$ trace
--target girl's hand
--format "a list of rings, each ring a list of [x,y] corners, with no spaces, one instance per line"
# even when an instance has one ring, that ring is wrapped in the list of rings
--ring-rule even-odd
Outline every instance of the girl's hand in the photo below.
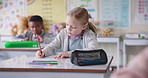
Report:
[[[36,57],[41,58],[43,58],[45,55],[46,54],[42,51],[38,50],[36,53]]]
[[[55,59],[64,58],[68,58],[69,57],[69,53],[67,52],[65,52],[61,54],[55,56]]]

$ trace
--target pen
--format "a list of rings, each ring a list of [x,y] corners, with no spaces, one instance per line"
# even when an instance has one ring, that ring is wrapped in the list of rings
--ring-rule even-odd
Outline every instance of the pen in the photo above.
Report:
[[[37,34],[34,35],[36,36],[35,39],[37,38],[39,49],[42,55],[42,49],[40,43],[40,39]]]
[[[37,35],[38,40],[38,44],[40,49],[40,52],[43,52],[41,51],[42,49],[40,43],[40,39]]]

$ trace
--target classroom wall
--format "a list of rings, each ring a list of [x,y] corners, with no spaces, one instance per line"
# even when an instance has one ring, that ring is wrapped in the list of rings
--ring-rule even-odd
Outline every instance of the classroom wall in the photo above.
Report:
[[[33,15],[39,15],[43,17],[44,21],[44,25],[47,32],[51,29],[52,24],[63,22],[65,22],[66,16],[66,4],[65,0],[34,0],[36,1],[32,4],[27,6],[28,16]]]
[[[131,26],[128,28],[118,29],[114,29],[114,34],[115,34],[119,35],[124,36],[125,33],[137,33],[144,32],[148,32],[148,24],[134,24],[133,19],[134,21],[134,16],[135,12],[134,14],[135,10],[135,0],[131,0],[131,15],[130,13],[131,19]],[[100,12],[99,17],[100,19],[101,17],[101,9],[99,9],[99,14]],[[101,7],[100,5],[99,7]]]
[[[27,16],[34,15],[39,15],[44,16],[42,17],[46,20],[50,20],[45,23],[45,25],[47,27],[45,27],[47,31],[50,29],[52,24],[61,22],[65,22],[66,18],[66,0],[33,0],[35,1],[31,4],[27,6],[27,14],[26,14]],[[126,33],[137,33],[144,32],[148,32],[148,25],[144,24],[134,24],[133,22],[134,16],[134,12],[135,8],[134,10],[135,6],[134,8],[135,2],[135,0],[131,0],[131,24],[130,28],[122,29],[114,29],[114,34],[117,34],[122,36]],[[49,1],[51,4],[51,6],[48,6],[52,8],[50,11],[46,9],[47,10],[43,10],[41,9],[47,7],[42,5],[44,4],[42,3],[46,3],[43,1]],[[11,35],[10,32],[11,31],[5,32],[6,31],[1,31],[0,35]],[[51,14],[45,13],[44,15],[43,11],[52,12]],[[101,15],[100,13],[101,9],[99,9],[99,19]],[[97,7],[101,7],[100,5]],[[52,18],[50,17],[51,15],[52,17]]]
[[[131,0],[131,24],[130,28],[120,29],[114,29],[114,34],[115,34],[119,35],[124,36],[125,33],[137,33],[144,32],[148,32],[148,25],[146,24],[134,24],[133,22],[134,18],[135,6],[134,8],[135,2],[135,0]],[[65,22],[66,18],[66,0],[51,0],[52,4],[51,2],[52,6],[52,23],[54,23]],[[40,8],[37,8],[40,7],[42,7],[41,2],[42,4],[42,0],[36,0],[35,3],[30,6],[28,6],[28,15],[39,14],[39,15],[43,15],[43,13],[41,13]],[[100,18],[101,14],[99,12],[99,18]],[[47,27],[50,29],[51,27],[51,25]],[[99,11],[100,12],[101,9],[99,9]],[[102,6],[97,6],[100,7]],[[37,7],[35,6],[39,6]]]
[[[48,32],[50,29],[52,25],[53,24],[63,22],[65,22],[66,16],[66,0],[25,0],[26,2],[22,3],[27,5],[23,7],[27,10],[24,11],[28,11],[24,13],[26,13],[25,16],[38,15],[42,16],[44,21],[44,24],[46,32]],[[8,31],[8,29],[6,30],[0,30],[0,35],[12,35],[10,29]],[[15,3],[15,1],[18,2],[15,0],[11,0]],[[21,16],[24,16],[22,13]],[[2,6],[4,5],[0,5],[0,7]],[[10,0],[7,2],[12,1]],[[11,8],[12,10],[12,7],[8,7]],[[2,20],[1,17],[0,20]],[[1,28],[1,24],[0,26]]]

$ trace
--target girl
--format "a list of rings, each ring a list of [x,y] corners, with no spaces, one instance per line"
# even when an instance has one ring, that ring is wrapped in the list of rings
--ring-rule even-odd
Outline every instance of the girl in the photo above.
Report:
[[[89,15],[86,9],[84,8],[82,8],[78,7],[73,9],[68,13],[66,21],[66,28],[63,29],[50,44],[45,47],[42,51],[43,52],[38,51],[36,52],[36,56],[41,58],[45,56],[52,55],[56,50],[61,48],[63,52],[63,53],[56,56],[54,57],[57,58],[61,58],[70,57],[72,51],[77,49],[86,50],[91,50],[98,49],[98,43],[96,37],[96,30],[94,25],[88,21],[89,19]]]

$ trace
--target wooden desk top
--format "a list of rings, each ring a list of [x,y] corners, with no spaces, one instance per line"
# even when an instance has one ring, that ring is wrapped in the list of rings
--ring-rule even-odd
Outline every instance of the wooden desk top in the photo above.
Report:
[[[36,51],[40,48],[0,48],[0,51]]]
[[[108,63],[104,65],[99,65],[83,66],[77,66],[71,63],[69,58],[61,59],[54,59],[54,56],[52,56],[44,58],[38,58],[34,56],[36,55],[22,55],[24,56],[16,57],[11,59],[5,60],[0,62],[0,71],[36,71],[40,72],[38,71],[45,72],[82,72],[86,73],[84,72],[89,73],[87,72],[92,73],[106,73],[108,70],[111,63],[113,59],[113,57],[111,56],[108,57]],[[59,62],[57,63],[59,64],[50,66],[46,65],[31,65],[28,63],[33,61],[34,60],[56,60]]]

